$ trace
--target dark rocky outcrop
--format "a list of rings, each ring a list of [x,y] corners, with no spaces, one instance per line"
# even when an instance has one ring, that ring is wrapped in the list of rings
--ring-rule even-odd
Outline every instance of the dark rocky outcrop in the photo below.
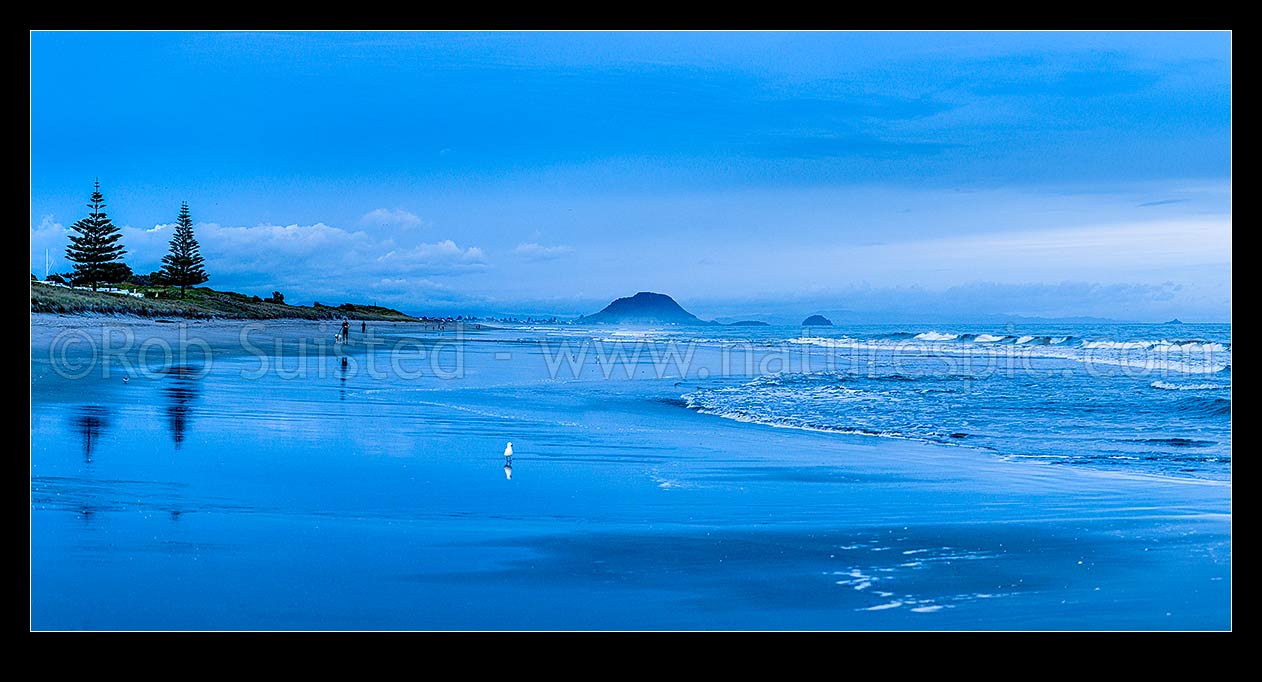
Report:
[[[666,325],[714,325],[716,322],[704,321],[685,310],[668,295],[650,292],[639,292],[633,296],[616,299],[598,313],[578,318],[575,323],[584,324]]]

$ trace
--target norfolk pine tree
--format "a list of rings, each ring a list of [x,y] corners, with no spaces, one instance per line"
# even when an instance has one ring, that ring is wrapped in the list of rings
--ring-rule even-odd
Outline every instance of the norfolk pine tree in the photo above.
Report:
[[[127,252],[119,242],[121,235],[118,227],[113,225],[103,209],[106,205],[97,180],[94,184],[94,189],[88,206],[91,210],[88,216],[75,222],[71,227],[75,234],[70,235],[70,244],[66,250],[66,259],[74,264],[73,281],[78,284],[89,283],[95,292],[98,284],[121,272],[121,256]]]
[[[167,283],[180,286],[181,296],[183,298],[186,287],[202,283],[210,279],[204,269],[204,260],[200,253],[200,247],[194,236],[192,223],[187,202],[182,202],[176,225],[175,232],[170,242],[168,254],[163,257],[162,277]]]

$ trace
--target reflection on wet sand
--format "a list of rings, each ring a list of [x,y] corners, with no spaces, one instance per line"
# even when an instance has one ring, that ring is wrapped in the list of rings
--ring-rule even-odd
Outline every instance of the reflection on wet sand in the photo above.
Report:
[[[348,369],[348,364],[347,359],[344,355],[341,359],[339,379],[340,380],[339,389],[339,400],[345,400],[346,394],[346,385]]]
[[[166,399],[165,415],[176,449],[182,446],[189,423],[192,410],[192,403],[198,398],[201,388],[198,382],[201,377],[201,368],[187,365],[175,365],[167,371],[167,384],[161,389]]]
[[[97,405],[83,405],[78,407],[72,420],[73,427],[80,438],[85,462],[92,463],[92,454],[105,430],[110,427],[110,412],[105,406]]]

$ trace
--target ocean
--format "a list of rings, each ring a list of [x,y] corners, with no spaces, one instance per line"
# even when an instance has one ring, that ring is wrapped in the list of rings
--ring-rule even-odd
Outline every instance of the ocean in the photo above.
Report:
[[[690,382],[679,397],[686,408],[725,418],[773,426],[916,440],[979,450],[978,455],[1025,459],[1135,473],[1229,480],[1231,460],[1231,328],[1224,324],[1137,325],[1068,324],[1007,326],[902,324],[804,328],[796,327],[694,328],[611,331],[599,328],[531,328],[545,340],[514,337],[518,341],[543,343],[565,358],[585,349],[617,378],[628,365],[664,368]],[[678,360],[690,352],[688,366]]]

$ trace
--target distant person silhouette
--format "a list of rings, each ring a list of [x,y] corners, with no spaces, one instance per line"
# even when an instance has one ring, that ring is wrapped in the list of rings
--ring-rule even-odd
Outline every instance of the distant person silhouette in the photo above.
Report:
[[[349,343],[349,328],[350,328],[348,320],[344,318],[341,326],[342,332],[342,337],[343,343]]]
[[[366,321],[362,321],[361,324],[361,333],[366,335]]]

